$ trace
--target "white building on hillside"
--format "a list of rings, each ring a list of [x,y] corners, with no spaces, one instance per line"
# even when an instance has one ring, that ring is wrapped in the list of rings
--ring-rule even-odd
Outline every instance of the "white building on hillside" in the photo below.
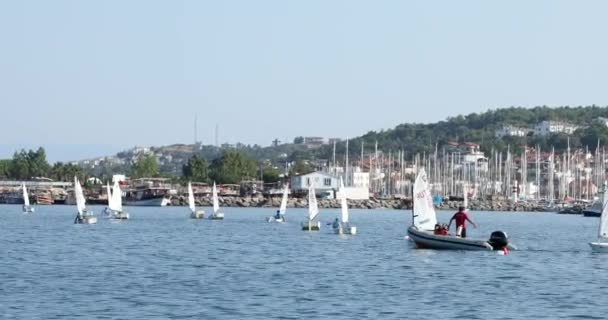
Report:
[[[556,133],[561,133],[570,134],[575,133],[573,132],[579,128],[574,125],[567,122],[561,121],[543,121],[539,123],[534,127],[534,135],[541,136],[545,136]]]
[[[495,130],[495,137],[500,138],[502,138],[506,136],[509,137],[522,137],[526,135],[528,131],[527,129],[513,126],[512,125],[508,125]]]

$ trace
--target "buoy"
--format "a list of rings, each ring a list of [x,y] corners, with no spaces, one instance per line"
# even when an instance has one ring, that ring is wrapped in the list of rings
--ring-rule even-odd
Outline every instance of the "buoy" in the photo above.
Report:
[[[500,255],[506,255],[508,254],[508,250],[506,247],[504,248],[503,249],[498,251],[497,253]]]

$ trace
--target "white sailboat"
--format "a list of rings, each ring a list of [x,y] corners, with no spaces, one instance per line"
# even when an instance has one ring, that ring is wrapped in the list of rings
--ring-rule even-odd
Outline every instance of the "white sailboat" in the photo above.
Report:
[[[478,240],[458,237],[453,235],[448,235],[435,232],[437,224],[436,215],[433,205],[431,193],[427,181],[427,177],[424,169],[420,169],[414,185],[413,194],[413,218],[412,224],[408,229],[408,235],[418,248],[460,250],[502,250],[506,248],[514,248],[509,245],[507,234],[501,231],[496,231],[492,233],[489,240]]]
[[[212,192],[213,202],[213,212],[210,216],[210,219],[215,220],[220,220],[224,219],[224,213],[220,212],[219,202],[216,185],[214,181]]]
[[[195,201],[193,192],[191,184],[189,181],[188,186],[188,204],[191,211],[190,218],[195,219],[203,219],[204,217],[204,211],[202,210],[196,210]]]
[[[110,209],[112,205],[111,206],[112,200],[112,195],[111,188],[109,182],[108,182],[106,186],[107,198],[107,206],[104,210],[103,213],[104,217],[108,218],[112,217],[113,213],[111,209]]]
[[[344,185],[342,178],[340,178],[340,189],[341,211],[341,215],[340,219],[336,218],[333,224],[333,228],[336,234],[346,234],[355,235],[357,231],[357,228],[349,222],[349,217],[347,201]]]
[[[602,212],[600,217],[600,221],[598,229],[598,238],[597,242],[590,242],[589,244],[591,247],[592,251],[597,252],[608,252],[608,242],[603,242],[608,239],[608,201],[604,200]]]
[[[75,224],[92,224],[97,223],[97,219],[94,214],[86,209],[86,202],[82,188],[76,176],[74,179],[74,192],[76,200],[76,204],[78,213],[74,221]]]
[[[287,206],[289,189],[287,185],[285,185],[279,209],[276,214],[272,217],[268,217],[267,220],[269,222],[285,222],[285,214]]]
[[[22,185],[23,198],[24,204],[22,208],[24,214],[25,213],[32,213],[34,212],[34,208],[30,205],[29,196],[24,182]]]
[[[123,220],[129,219],[129,212],[124,211],[122,203],[122,191],[118,181],[115,181],[113,187],[111,199],[109,207],[113,214],[111,218]]]
[[[302,230],[307,231],[320,231],[320,222],[317,218],[319,211],[315,191],[314,186],[311,184],[308,191],[308,219],[302,222]]]

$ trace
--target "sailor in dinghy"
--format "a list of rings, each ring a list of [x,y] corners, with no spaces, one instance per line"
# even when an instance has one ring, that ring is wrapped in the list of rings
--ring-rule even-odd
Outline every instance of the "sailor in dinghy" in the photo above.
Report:
[[[279,222],[281,223],[286,222],[285,218],[285,214],[287,206],[288,198],[288,194],[289,190],[287,184],[286,186],[285,184],[283,193],[279,210],[277,210],[276,214],[272,217],[268,217],[267,220],[269,222]]]
[[[193,219],[203,219],[204,217],[204,211],[202,210],[197,210],[193,191],[192,187],[191,182],[188,182],[188,205],[191,212],[190,214],[190,218]]]
[[[318,204],[317,205],[316,193],[313,184],[309,185],[308,196],[308,215],[307,220],[302,222],[302,231],[320,231],[320,222],[317,217],[319,213]]]
[[[94,215],[92,211],[89,211],[86,207],[86,202],[82,188],[76,176],[74,179],[74,190],[76,201],[77,210],[77,214],[74,220],[74,224],[93,224],[97,223],[97,219]]]
[[[341,213],[340,219],[336,218],[336,219],[332,226],[336,234],[346,234],[355,235],[357,231],[357,228],[349,222],[349,218],[347,200],[344,185],[342,178],[340,178],[340,189]]]
[[[502,250],[506,248],[512,249],[509,243],[506,233],[499,231],[493,232],[489,240],[477,240],[458,237],[452,235],[435,232],[437,224],[436,215],[433,205],[431,193],[427,181],[427,177],[424,169],[420,169],[415,181],[412,200],[413,200],[413,221],[407,232],[410,240],[415,244],[417,248],[460,250]]]

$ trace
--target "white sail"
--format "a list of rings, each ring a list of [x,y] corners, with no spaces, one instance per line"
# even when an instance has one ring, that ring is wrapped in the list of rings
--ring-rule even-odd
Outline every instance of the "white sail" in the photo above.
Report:
[[[110,186],[108,181],[106,186],[107,196],[108,201],[108,205],[107,205],[111,210],[112,204],[112,194]]]
[[[608,197],[604,197],[604,202],[601,217],[600,215],[600,220],[598,233],[598,237],[601,239],[608,239]]]
[[[314,186],[311,184],[309,188],[309,200],[308,198],[309,207],[308,211],[309,215],[309,220],[312,221],[317,216],[319,212],[318,207],[316,196]]]
[[[122,212],[123,208],[122,207],[122,192],[118,181],[115,181],[113,187],[112,195],[110,205],[110,209],[114,211],[121,212]]]
[[[434,230],[434,227],[437,222],[431,194],[427,181],[427,176],[425,170],[421,168],[415,181],[413,192],[413,224],[421,230]]]
[[[74,192],[76,200],[77,209],[79,213],[79,214],[83,214],[84,211],[86,207],[86,203],[82,188],[77,178],[75,176],[74,181]]]
[[[195,205],[195,201],[193,192],[192,187],[190,181],[188,184],[188,204],[191,211],[194,212],[196,211]]]
[[[28,207],[30,206],[30,203],[28,193],[25,185],[23,182],[22,186],[22,190],[23,194],[24,205]]]
[[[349,218],[348,213],[348,208],[347,201],[344,184],[342,178],[340,178],[340,183],[341,213],[341,220],[343,223],[347,223]]]
[[[288,187],[286,184],[285,186],[280,206],[279,211],[281,215],[284,215],[286,211],[288,198]]]
[[[217,213],[219,210],[219,201],[216,186],[215,182],[214,181],[213,188],[213,195],[212,193],[213,199],[213,207],[214,213]]]

